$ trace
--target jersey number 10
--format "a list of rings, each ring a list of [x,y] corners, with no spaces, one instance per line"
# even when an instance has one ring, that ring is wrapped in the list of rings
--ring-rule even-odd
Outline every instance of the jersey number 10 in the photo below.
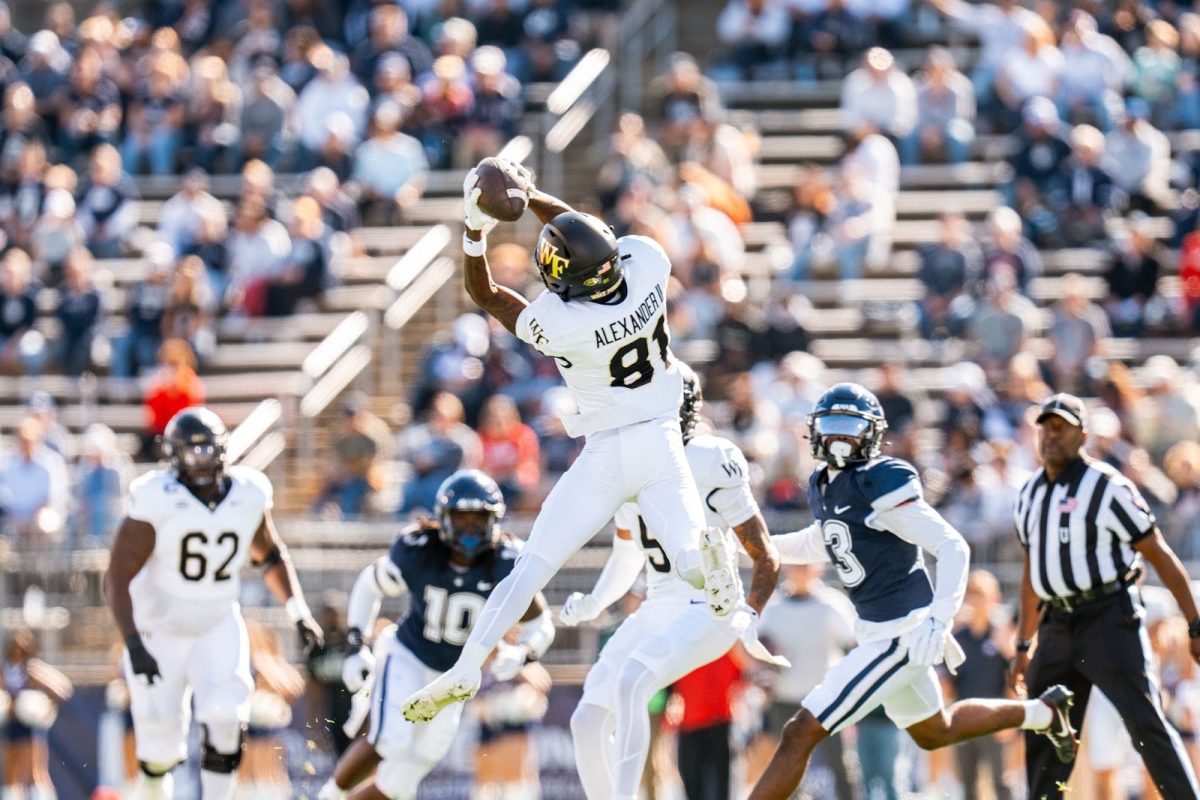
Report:
[[[665,363],[668,357],[670,340],[666,325],[666,317],[663,313],[650,337],[640,337],[629,342],[614,352],[610,362],[611,386],[632,389],[648,384],[653,378],[654,367],[650,360],[649,338],[653,338],[659,348],[661,360]]]
[[[425,626],[423,632],[424,638],[431,642],[460,646],[465,644],[475,621],[485,604],[484,598],[472,592],[462,592],[450,594],[442,587],[426,586],[424,594],[425,606]]]

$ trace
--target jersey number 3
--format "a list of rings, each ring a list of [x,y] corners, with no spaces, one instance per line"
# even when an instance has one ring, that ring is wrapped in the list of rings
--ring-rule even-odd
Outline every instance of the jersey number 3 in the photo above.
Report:
[[[189,581],[197,582],[203,580],[208,573],[209,563],[207,549],[209,539],[203,532],[195,531],[186,534],[181,541],[179,570],[183,578]],[[228,548],[227,554],[224,550],[215,554],[214,558],[224,557],[213,575],[213,580],[217,582],[229,580],[232,576],[227,569],[239,550],[239,539],[237,533],[229,530],[218,535],[215,541],[218,548]]]
[[[859,560],[853,555],[851,534],[847,524],[837,520],[826,520],[822,526],[823,536],[842,583],[849,588],[859,585],[866,577],[865,570]]]
[[[666,325],[666,318],[665,314],[660,317],[651,337],[642,337],[632,340],[615,351],[610,361],[611,386],[632,389],[646,385],[652,380],[654,369],[650,359],[650,350],[649,339],[653,338],[659,349],[662,362],[667,362],[670,340]]]

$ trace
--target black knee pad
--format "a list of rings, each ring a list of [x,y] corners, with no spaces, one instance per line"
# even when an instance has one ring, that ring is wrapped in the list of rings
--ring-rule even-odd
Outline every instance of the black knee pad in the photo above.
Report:
[[[152,765],[144,761],[139,761],[138,764],[140,771],[149,778],[160,778],[170,773],[180,762],[176,762],[164,768],[159,765]]]
[[[206,771],[223,774],[231,774],[236,771],[242,759],[246,729],[243,725],[239,731],[238,746],[235,752],[231,754],[221,753],[215,749],[209,744],[207,726],[202,726],[202,732],[203,752],[201,762],[201,768]]]

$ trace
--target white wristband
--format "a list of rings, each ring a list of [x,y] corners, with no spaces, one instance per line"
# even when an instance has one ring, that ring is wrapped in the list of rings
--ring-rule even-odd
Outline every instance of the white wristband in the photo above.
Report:
[[[486,252],[487,246],[485,233],[479,240],[474,240],[468,237],[464,231],[462,246],[464,254],[474,257],[483,257]]]
[[[285,602],[285,611],[289,619],[293,624],[305,619],[309,619],[313,616],[302,595],[294,595]]]

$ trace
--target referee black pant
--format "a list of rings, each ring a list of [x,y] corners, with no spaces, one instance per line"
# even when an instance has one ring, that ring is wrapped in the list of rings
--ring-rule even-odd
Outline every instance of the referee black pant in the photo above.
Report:
[[[1074,691],[1076,700],[1071,713],[1073,726],[1080,730],[1090,690],[1095,685],[1110,699],[1124,721],[1131,738],[1164,800],[1187,800],[1200,797],[1197,780],[1180,737],[1164,716],[1156,677],[1152,673],[1149,641],[1144,626],[1145,610],[1136,586],[1092,602],[1069,613],[1049,607],[1038,631],[1038,643],[1026,678],[1030,697],[1036,697],[1049,686],[1060,683]],[[1051,743],[1043,734],[1026,731],[1026,765],[1030,800],[1061,798],[1073,765],[1059,762]]]

